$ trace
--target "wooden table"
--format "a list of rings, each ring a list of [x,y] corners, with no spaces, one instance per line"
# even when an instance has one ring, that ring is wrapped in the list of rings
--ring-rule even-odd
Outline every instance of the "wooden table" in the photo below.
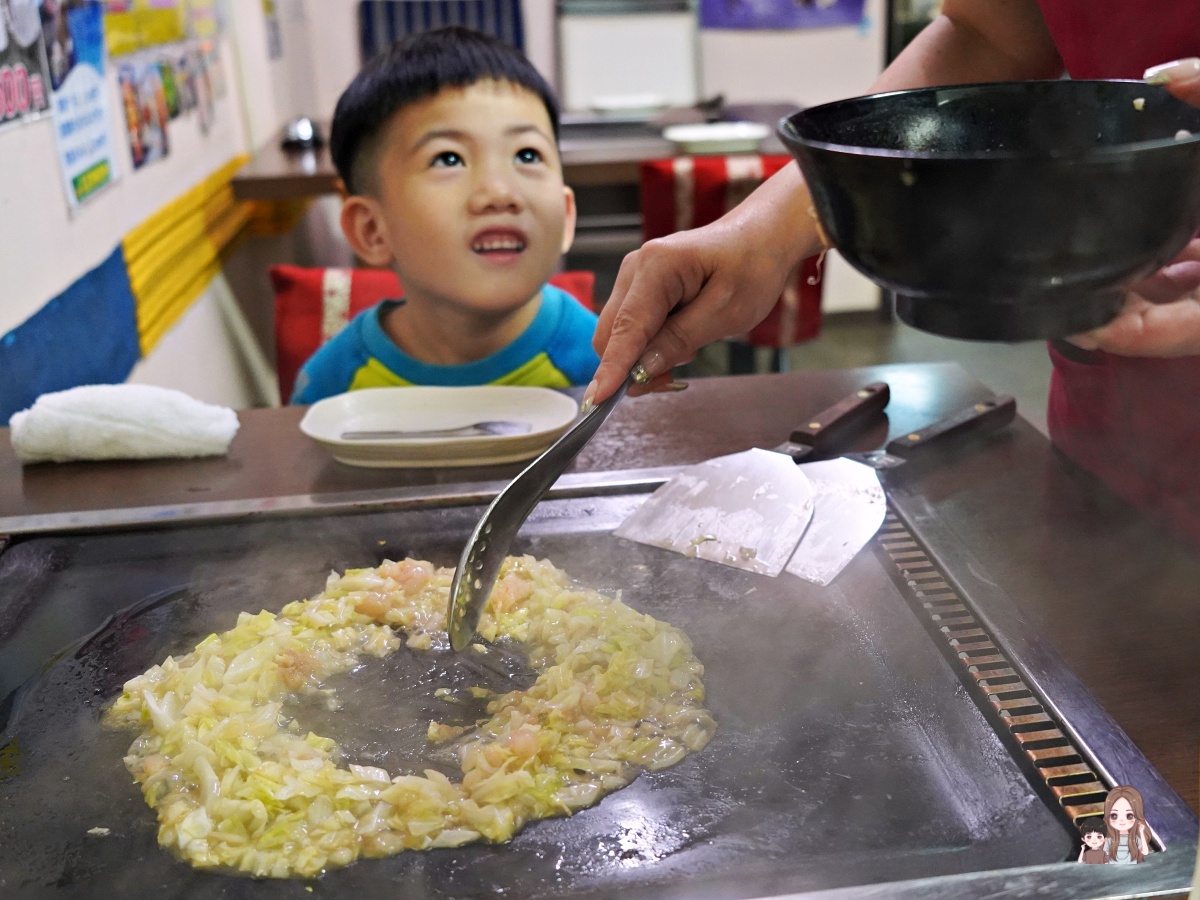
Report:
[[[998,583],[1179,794],[1197,810],[1197,753],[1200,737],[1200,551],[1175,541],[1065,461],[1037,430],[1019,418],[1007,431],[970,452],[921,470],[919,482],[923,498]],[[46,464],[20,469],[6,436],[0,436],[0,532],[14,526],[13,518],[69,512],[387,489],[462,481],[495,481],[509,478],[520,466],[441,470],[361,469],[340,464],[296,430],[303,408],[242,411],[242,426],[227,457],[205,460]],[[887,380],[892,388],[887,434],[895,437],[991,392],[956,366],[923,364],[694,380],[686,392],[625,400],[571,467],[579,473],[690,463],[753,446],[773,446],[786,437],[792,426],[868,381]],[[855,449],[880,447],[885,437],[881,426]]]
[[[661,136],[661,129],[634,123],[571,123],[563,123],[560,144],[565,182],[574,187],[617,185],[636,185],[639,179],[638,166],[641,161],[679,155],[676,146]],[[337,192],[337,176],[327,146],[304,150],[284,150],[276,137],[257,150],[232,179],[235,198],[241,200],[289,200],[304,199]],[[730,105],[724,115],[731,120],[760,122],[774,128],[780,118],[797,108],[786,103]],[[786,153],[782,143],[773,134],[761,144],[763,153]],[[320,123],[323,135],[329,135],[328,121]]]

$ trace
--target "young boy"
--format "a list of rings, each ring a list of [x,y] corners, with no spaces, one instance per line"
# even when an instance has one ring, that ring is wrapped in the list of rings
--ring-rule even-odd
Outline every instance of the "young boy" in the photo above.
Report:
[[[1103,819],[1097,816],[1085,819],[1079,826],[1083,846],[1077,861],[1089,864],[1107,864],[1107,857],[1104,847],[1107,837],[1107,830]]]
[[[340,224],[355,254],[369,265],[393,267],[401,280],[405,299],[380,303],[358,315],[306,363],[299,374],[292,403],[307,403],[350,390],[379,386],[511,384],[559,387],[589,383],[599,360],[591,344],[597,316],[546,280],[574,239],[574,195],[564,184],[557,145],[558,107],[548,85],[519,51],[495,38],[455,26],[408,37],[363,68],[339,99],[331,128],[330,152],[346,191]]]

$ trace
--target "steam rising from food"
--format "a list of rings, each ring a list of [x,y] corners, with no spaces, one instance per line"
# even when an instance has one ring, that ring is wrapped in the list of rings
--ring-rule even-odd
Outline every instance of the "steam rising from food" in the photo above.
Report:
[[[168,659],[129,682],[107,715],[107,723],[141,730],[124,762],[159,817],[159,842],[198,867],[227,867],[258,876],[310,876],[364,856],[381,857],[407,850],[507,841],[529,821],[576,812],[632,780],[642,768],[661,769],[704,747],[717,727],[703,704],[702,667],[683,633],[610,597],[576,586],[552,564],[527,557],[507,559],[478,633],[489,642],[505,635],[521,644],[538,679],[529,690],[497,695],[486,707],[490,717],[460,736],[458,727],[430,722],[429,740],[456,740],[463,775],[457,782],[434,770],[396,774],[371,766],[339,766],[336,742],[313,733],[301,734],[297,723],[281,712],[291,694],[329,694],[324,681],[357,665],[361,655],[384,657],[399,648],[402,632],[410,649],[425,650],[444,638],[445,613],[453,571],[410,559],[331,575],[322,594],[272,613],[241,614],[234,629],[205,638],[189,655]]]

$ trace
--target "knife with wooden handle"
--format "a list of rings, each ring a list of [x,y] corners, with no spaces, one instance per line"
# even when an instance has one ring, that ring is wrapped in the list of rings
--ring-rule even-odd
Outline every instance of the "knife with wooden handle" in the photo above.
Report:
[[[937,422],[890,441],[883,450],[843,454],[847,458],[883,470],[897,467],[930,446],[942,446],[957,439],[972,435],[982,435],[1003,429],[1014,419],[1016,411],[1015,398],[1004,394],[990,400],[977,402]]]

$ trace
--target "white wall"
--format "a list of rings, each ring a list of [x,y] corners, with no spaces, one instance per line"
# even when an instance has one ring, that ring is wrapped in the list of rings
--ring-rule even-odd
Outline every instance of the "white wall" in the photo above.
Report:
[[[313,112],[305,113],[316,118],[328,118],[332,116],[338,97],[361,67],[357,27],[358,0],[292,0],[303,7],[311,41],[311,55],[308,59],[313,85]],[[554,0],[522,0],[522,13],[525,26],[526,55],[554,87],[556,76]]]
[[[230,4],[230,28],[238,74],[235,85],[239,85],[248,147],[257,148],[274,139],[285,122],[299,115],[315,116],[317,81],[316,73],[323,68],[315,63],[315,39],[322,37],[320,26],[327,24],[311,17],[309,8],[314,6],[322,10],[339,5],[333,0],[278,0],[276,5],[281,37],[282,56],[278,59],[269,58],[267,24],[259,3],[239,0]]]
[[[110,64],[106,76],[120,179],[83,205],[73,219],[68,212],[51,117],[0,131],[0,166],[11,176],[0,180],[0,212],[6,225],[0,247],[0,272],[4,272],[0,295],[0,335],[16,327],[81,276],[105,259],[130,229],[244,150],[245,141],[235,99],[217,103],[210,133],[201,136],[195,111],[169,123],[170,152],[167,157],[133,171],[114,66]],[[222,53],[231,98],[235,94],[229,52]]]
[[[278,4],[283,52],[282,59],[268,59],[266,27],[260,3],[238,0],[226,5],[230,13],[229,30],[222,39],[222,61],[228,93],[216,103],[214,121],[208,134],[202,134],[194,111],[169,123],[170,151],[165,158],[133,171],[116,76],[118,60],[110,60],[106,74],[120,180],[87,202],[73,217],[68,214],[50,117],[0,131],[0,164],[17,176],[0,180],[0,213],[7,224],[0,246],[0,335],[16,327],[109,255],[131,229],[234,158],[273,138],[283,121],[312,106],[315,86],[305,0],[283,0]],[[179,388],[198,397],[237,408],[270,403],[276,394],[268,363],[249,333],[222,277],[214,281],[131,374],[131,380]]]
[[[705,97],[723,92],[729,102],[784,101],[809,106],[864,93],[882,69],[886,50],[885,0],[866,0],[864,26],[785,31],[702,30],[700,36],[702,85]]]
[[[200,400],[237,409],[279,404],[279,395],[274,370],[259,348],[223,275],[219,275],[159,343],[152,354],[137,363],[127,380],[131,383],[149,384],[181,390]]]

